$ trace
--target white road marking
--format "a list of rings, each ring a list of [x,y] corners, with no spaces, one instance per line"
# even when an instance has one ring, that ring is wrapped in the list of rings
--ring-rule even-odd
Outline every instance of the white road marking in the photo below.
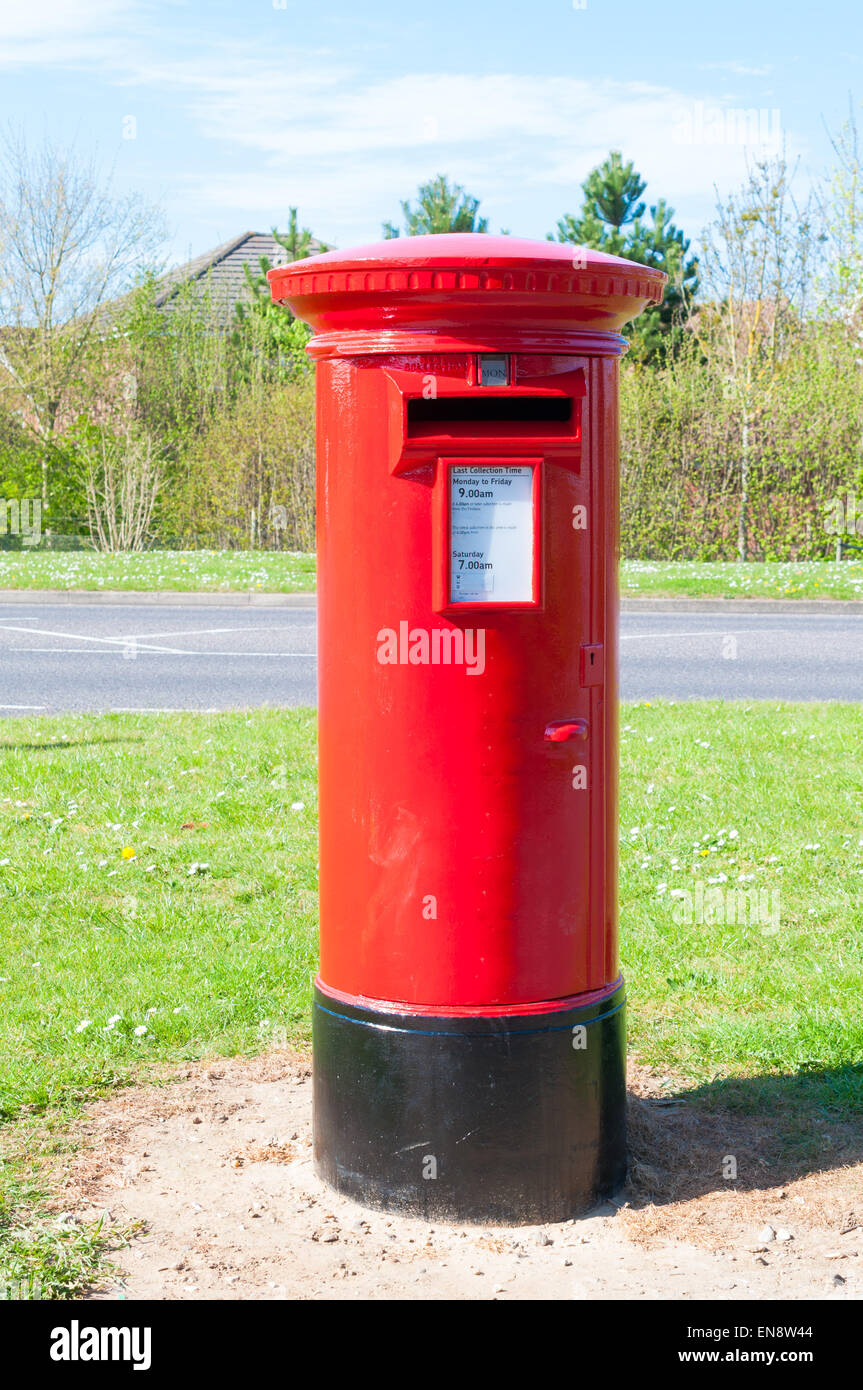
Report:
[[[314,624],[295,624],[251,624],[244,627],[231,627],[193,630],[177,629],[165,632],[149,633],[141,635],[133,634],[129,640],[151,640],[164,637],[174,637],[183,638],[193,635],[212,635],[236,632],[262,631],[266,632],[283,631],[306,631],[313,630]]]
[[[799,619],[814,619],[819,621],[825,618],[838,619],[843,622],[852,621],[863,621],[863,613],[845,613],[833,611],[821,613],[806,612],[793,614],[786,609],[782,617],[789,617],[795,622]],[[741,617],[756,622],[778,616],[770,613],[751,613],[739,612],[745,606],[746,600],[739,600],[734,602],[737,609],[733,620],[738,621]],[[621,614],[622,619],[631,620],[659,617],[668,619],[669,611],[647,610],[630,611]],[[702,615],[719,619],[727,614],[715,611]],[[791,629],[782,629],[785,633]]]
[[[174,649],[139,645],[134,649],[139,653],[164,654],[191,657],[253,658],[270,657],[299,658],[314,658],[317,654],[316,650],[305,652],[249,652],[237,650],[223,652]],[[15,645],[0,649],[9,652],[21,652],[35,654],[72,654],[92,656],[101,655],[116,657],[124,655],[115,650],[89,650],[78,648],[40,648],[22,645]],[[129,661],[136,657],[129,657]]]
[[[59,632],[51,630],[23,628],[19,626],[2,623],[0,627],[0,631],[21,632],[35,635],[48,636],[68,640],[102,643],[113,647],[130,645],[134,639],[126,638],[112,638],[84,635],[68,632]],[[142,643],[142,649],[166,652],[172,652],[176,649],[164,647],[148,647]]]
[[[193,635],[213,635],[243,630],[238,628],[214,628],[216,629],[180,630],[143,634],[131,634],[124,640],[131,641],[147,641],[167,637],[185,637]]]
[[[620,634],[620,640],[651,639],[677,637],[686,638],[709,637],[722,637],[730,635],[748,635],[751,630],[747,629],[743,632],[736,632],[718,628],[707,632],[699,632],[683,633],[673,632],[657,633],[653,632]]]
[[[44,705],[5,704],[0,704],[0,709],[5,710],[42,710],[48,707]]]
[[[720,639],[730,636],[745,636],[762,637],[768,635],[794,638],[796,643],[807,638],[822,640],[822,634],[809,631],[802,633],[793,633],[788,629],[762,629],[750,628],[739,630],[717,626],[714,630],[699,632],[667,632],[619,633],[619,641],[634,640],[679,638],[700,638],[707,637]],[[841,631],[829,634],[841,638]]]

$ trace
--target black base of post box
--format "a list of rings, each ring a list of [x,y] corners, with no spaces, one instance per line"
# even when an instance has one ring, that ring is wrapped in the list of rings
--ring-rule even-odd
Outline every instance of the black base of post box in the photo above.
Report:
[[[626,1176],[624,987],[622,983],[601,999],[586,1006],[511,1016],[442,1017],[370,1010],[336,1000],[316,986],[314,1006],[314,1149],[317,1172],[336,1190],[368,1206],[443,1221],[506,1224],[535,1224],[565,1220],[585,1212],[619,1188]]]

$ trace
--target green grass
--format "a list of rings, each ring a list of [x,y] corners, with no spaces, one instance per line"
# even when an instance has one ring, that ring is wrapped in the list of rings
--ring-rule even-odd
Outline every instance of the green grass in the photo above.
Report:
[[[632,992],[631,1042],[642,1059],[701,1083],[723,1077],[809,1073],[813,1100],[863,1110],[863,1016],[859,1007],[863,980],[863,761],[857,755],[863,730],[863,711],[857,706],[716,702],[679,705],[662,702],[623,707],[621,723],[621,913],[624,965]],[[766,921],[683,922],[684,894],[700,890],[778,892],[778,922],[772,914],[777,901],[768,895]]]
[[[310,982],[316,962],[316,789],[313,711],[294,710],[214,715],[109,715],[7,720],[0,727],[0,1108],[7,1127],[7,1169],[0,1173],[0,1244],[16,1280],[35,1266],[42,1285],[62,1293],[85,1282],[107,1239],[104,1233],[63,1231],[29,1192],[22,1135],[59,1133],[82,1101],[160,1065],[211,1054],[251,1053],[309,1035]],[[621,711],[621,910],[623,961],[630,987],[630,1048],[639,1058],[696,1084],[732,1085],[755,1077],[733,1102],[745,1107],[803,1078],[807,1106],[863,1113],[863,760],[859,759],[863,714],[857,706],[694,703],[627,704]],[[694,892],[699,879],[706,888],[780,891],[778,922],[682,922],[680,892]]]
[[[307,592],[315,589],[316,559],[314,553],[248,551],[156,551],[126,554],[105,554],[93,551],[30,551],[0,551],[0,589],[124,590],[202,592]]]
[[[141,554],[113,555],[90,551],[55,552],[35,551],[0,551],[0,589],[40,589],[241,592],[313,592],[316,584],[316,556],[312,553],[272,552],[154,551]],[[863,559],[839,561],[784,563],[624,561],[621,566],[621,592],[625,596],[833,598],[863,599]]]
[[[274,1037],[307,1035],[310,979],[315,966],[317,868],[314,714],[309,710],[209,715],[109,715],[7,720],[0,727],[0,1003],[0,1117],[68,1105],[151,1062],[262,1048]],[[863,962],[863,761],[858,757],[863,715],[857,706],[665,702],[623,706],[621,717],[621,912],[625,965],[633,987],[632,1043],[647,1059],[700,1079],[724,1069],[831,1067],[863,1060],[863,1020],[854,1004]],[[675,923],[675,895],[700,881],[707,887],[781,890],[781,923],[748,926]]]
[[[0,1299],[19,1301],[78,1298],[90,1287],[103,1282],[109,1270],[111,1252],[126,1244],[137,1227],[122,1227],[111,1222],[106,1213],[94,1221],[84,1222],[50,1211],[48,1191],[24,1173],[2,1174],[5,1179],[0,1186]]]
[[[863,560],[848,559],[841,561],[773,562],[718,562],[622,561],[620,577],[623,596],[692,597],[814,599],[863,599]]]
[[[316,801],[313,712],[294,710],[253,714],[71,717],[5,722],[0,728],[0,838],[0,996],[4,1021],[0,1042],[0,1117],[12,1116],[22,1107],[57,1107],[128,1074],[143,1062],[265,1046],[277,1026],[299,1033],[306,1024],[316,929]]]
[[[85,716],[0,723],[0,1115],[6,1122],[5,1163],[0,1163],[0,1297],[75,1298],[104,1268],[104,1257],[127,1237],[113,1224],[67,1225],[53,1212],[42,1170],[70,1143],[66,1123],[81,1102],[161,1063],[213,1053],[253,1052],[307,1035],[310,986],[316,951],[316,778],[312,711],[198,717]]]

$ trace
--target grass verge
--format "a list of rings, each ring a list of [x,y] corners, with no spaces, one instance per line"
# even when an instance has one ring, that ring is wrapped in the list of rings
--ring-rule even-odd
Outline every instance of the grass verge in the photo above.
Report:
[[[0,552],[0,589],[122,590],[196,592],[313,592],[316,584],[316,555],[309,553],[268,552],[158,551],[128,555],[91,552],[47,552],[37,551]],[[622,561],[620,590],[624,596],[745,598],[749,597],[863,599],[863,560],[782,563]]]
[[[210,1054],[251,1054],[309,1036],[310,983],[316,957],[316,790],[313,711],[261,711],[250,714],[68,716],[4,721],[0,734],[0,1116],[6,1122],[5,1165],[0,1175],[0,1284],[35,1278],[53,1297],[85,1284],[115,1233],[63,1229],[39,1192],[38,1169],[81,1102],[157,1067]],[[863,1113],[863,1023],[859,1007],[863,957],[863,764],[858,757],[863,719],[858,706],[646,702],[621,710],[621,913],[624,968],[630,982],[630,1048],[648,1066],[668,1069],[697,1088],[697,1103],[747,1110],[793,1104],[801,1142],[829,1116]],[[33,1126],[54,1137],[34,1161]]]
[[[107,1213],[94,1222],[80,1222],[72,1213],[56,1214],[49,1190],[22,1171],[20,1162],[11,1174],[5,1175],[0,1191],[0,1299],[19,1301],[69,1299],[79,1298],[89,1287],[103,1281],[110,1267],[110,1254],[127,1243],[138,1227],[125,1228],[111,1222]]]
[[[843,561],[779,562],[700,562],[622,561],[620,574],[621,592],[624,597],[758,598],[863,600],[863,560],[848,559]]]
[[[0,551],[0,589],[120,590],[198,592],[307,592],[316,589],[316,555],[300,552],[186,551],[163,550],[125,554],[105,554],[93,551]]]

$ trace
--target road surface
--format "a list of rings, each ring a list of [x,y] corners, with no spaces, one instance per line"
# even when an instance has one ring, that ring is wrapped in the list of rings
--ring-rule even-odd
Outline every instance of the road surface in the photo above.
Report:
[[[262,706],[315,704],[315,609],[127,605],[29,605],[0,603],[0,715],[78,711],[211,710]],[[747,614],[742,606],[730,613],[628,613],[621,618],[621,695],[623,699],[694,698],[821,700],[863,701],[863,614]]]

